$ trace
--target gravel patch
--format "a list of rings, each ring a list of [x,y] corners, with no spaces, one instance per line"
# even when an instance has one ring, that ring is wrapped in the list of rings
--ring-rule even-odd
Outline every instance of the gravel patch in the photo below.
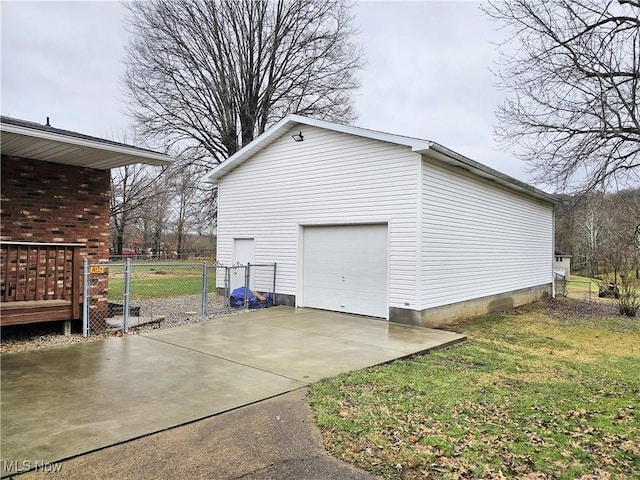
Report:
[[[160,329],[164,329],[206,321],[225,316],[237,314],[240,310],[224,307],[224,297],[214,294],[210,294],[208,300],[208,315],[201,316],[201,294],[174,297],[139,300],[132,301],[132,306],[140,307],[140,317],[152,318],[163,317],[160,322],[148,323],[130,329],[128,334],[138,334]],[[92,332],[89,337],[84,338],[81,332],[74,331],[71,335],[65,336],[61,334],[62,329],[61,322],[51,322],[49,323],[19,326],[3,327],[0,342],[0,354],[41,349],[71,344],[89,342],[111,337],[124,336],[122,329],[112,328],[97,332]],[[115,317],[108,320],[114,322],[119,320]]]
[[[153,330],[170,328],[199,322],[237,313],[236,309],[224,307],[224,298],[218,295],[210,294],[208,298],[207,315],[201,316],[201,307],[202,297],[198,294],[175,297],[137,300],[132,302],[132,306],[139,307],[141,319],[152,319],[160,317],[162,321],[147,323],[130,330],[130,333],[142,333]]]
[[[564,323],[581,325],[619,333],[634,332],[640,332],[640,317],[629,317],[620,314],[616,304],[610,299],[598,299],[598,301],[590,301],[567,297],[547,298],[543,303],[546,314]]]

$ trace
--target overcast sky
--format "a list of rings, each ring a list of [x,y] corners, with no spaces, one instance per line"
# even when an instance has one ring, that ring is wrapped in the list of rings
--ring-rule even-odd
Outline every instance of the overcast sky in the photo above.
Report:
[[[355,101],[359,115],[358,126],[431,140],[514,177],[528,181],[523,164],[506,152],[498,150],[493,138],[494,112],[503,94],[493,86],[494,79],[490,71],[496,58],[494,42],[500,38],[495,25],[481,13],[476,2],[452,1],[444,2],[428,1],[390,2],[359,2],[354,9],[355,20],[368,60]],[[1,114],[43,123],[48,115],[53,126],[100,137],[117,138],[127,129],[129,119],[123,114],[122,95],[120,84],[127,33],[123,26],[124,9],[118,2],[100,2],[0,1],[2,62]]]

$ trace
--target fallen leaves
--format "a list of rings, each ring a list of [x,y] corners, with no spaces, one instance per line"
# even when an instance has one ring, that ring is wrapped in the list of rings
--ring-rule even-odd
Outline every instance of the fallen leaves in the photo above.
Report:
[[[467,325],[470,342],[461,347],[349,374],[346,381],[329,380],[316,387],[318,391],[314,401],[331,403],[331,419],[322,432],[337,439],[333,432],[340,432],[340,442],[328,441],[332,448],[339,447],[342,457],[387,478],[426,479],[516,478],[521,479],[581,478],[585,480],[640,477],[640,423],[637,410],[640,404],[639,351],[601,355],[607,343],[613,341],[609,332],[599,333],[599,345],[594,345],[593,324],[582,328],[575,317],[569,325],[544,317],[533,309],[523,314],[489,318]],[[622,350],[636,338],[620,343]],[[578,347],[581,355],[571,356]],[[640,338],[640,332],[628,334]]]

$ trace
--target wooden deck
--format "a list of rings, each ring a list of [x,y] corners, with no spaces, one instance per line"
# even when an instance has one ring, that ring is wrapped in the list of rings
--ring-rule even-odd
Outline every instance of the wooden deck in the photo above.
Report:
[[[79,244],[39,243],[31,242],[4,242],[0,243],[0,326],[54,321],[79,319],[81,314],[81,267],[80,248],[85,245]]]
[[[0,302],[0,326],[19,324],[36,323],[47,321],[66,320],[70,320],[74,319],[72,302],[65,300],[38,300],[34,301]]]

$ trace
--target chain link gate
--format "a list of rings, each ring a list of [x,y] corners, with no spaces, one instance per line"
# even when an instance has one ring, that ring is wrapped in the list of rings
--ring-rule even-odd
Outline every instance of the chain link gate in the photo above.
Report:
[[[249,292],[258,294],[259,298],[269,298],[269,305],[275,305],[276,264],[254,264],[227,266],[217,264],[177,262],[157,263],[133,262],[129,259],[119,263],[91,264],[85,259],[83,266],[83,336],[120,331],[127,332],[132,328],[148,325],[175,326],[191,322],[194,317],[218,316],[231,312],[230,296],[238,286],[250,286],[245,296],[243,307],[249,309]]]
[[[208,279],[211,274],[215,275],[215,269],[205,263],[170,262],[164,263],[135,263],[128,259],[123,263],[97,264],[83,263],[83,336],[121,330],[127,332],[131,328],[147,325],[159,324],[164,325],[177,325],[190,322],[193,317],[202,317],[214,314],[219,315],[226,312],[222,300],[215,292],[215,279]]]
[[[113,302],[123,298],[123,289],[119,293],[116,288],[109,292],[109,276],[111,267],[115,270],[124,269],[124,264],[89,264],[88,259],[85,258],[83,262],[82,317],[82,330],[84,338],[89,335],[102,333],[108,330],[107,320],[111,312],[109,310],[109,299],[108,295],[110,292]]]
[[[238,264],[230,266],[226,266],[221,264],[215,264],[217,284],[218,290],[223,297],[225,307],[232,308],[231,301],[231,297],[234,291],[239,288],[245,287],[243,294],[244,298],[243,304],[243,308],[250,308],[249,301],[249,292],[260,294],[260,298],[269,298],[269,305],[276,305],[276,298],[275,298],[277,263],[254,264],[248,263],[246,265]]]
[[[566,278],[564,275],[554,271],[554,290],[556,296],[567,296],[566,285],[567,283]]]

